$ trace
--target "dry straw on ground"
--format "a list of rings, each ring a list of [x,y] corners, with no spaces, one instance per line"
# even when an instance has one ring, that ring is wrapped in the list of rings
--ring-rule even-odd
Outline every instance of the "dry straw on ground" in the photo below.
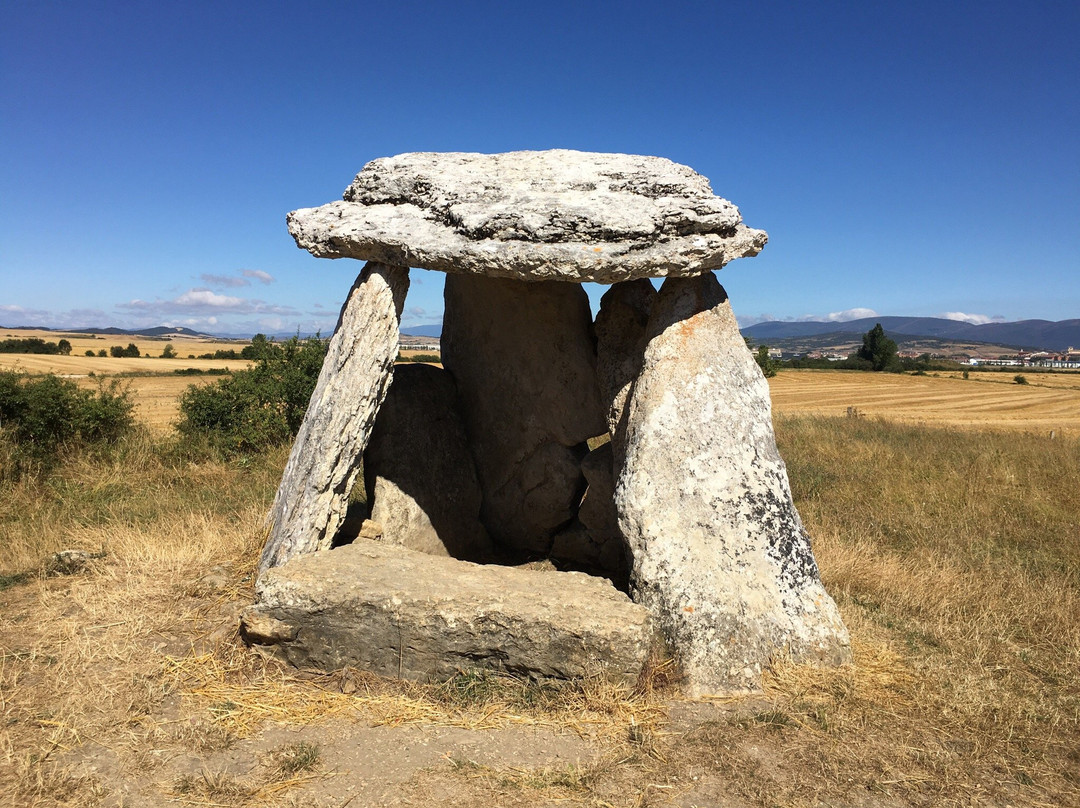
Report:
[[[341,805],[314,795],[342,790],[359,775],[334,768],[338,739],[320,729],[342,721],[406,733],[445,725],[495,734],[519,726],[586,737],[596,754],[576,762],[519,767],[457,758],[412,773],[387,804],[504,805],[571,804],[594,805],[1080,805],[1080,508],[1080,442],[1041,435],[904,426],[862,418],[778,418],[778,436],[824,577],[854,635],[855,666],[836,670],[793,666],[778,658],[763,697],[700,705],[684,704],[663,691],[628,693],[590,682],[579,688],[549,689],[469,674],[441,687],[391,682],[353,671],[330,675],[289,671],[246,650],[234,636],[238,609],[249,599],[261,522],[286,453],[223,464],[136,439],[108,459],[72,458],[54,478],[6,484],[0,506],[0,595],[0,806],[141,804]],[[320,750],[310,769],[284,773],[282,761],[301,757],[294,744],[260,747],[274,726],[299,731]],[[76,576],[47,577],[42,559],[67,546],[107,553]]]

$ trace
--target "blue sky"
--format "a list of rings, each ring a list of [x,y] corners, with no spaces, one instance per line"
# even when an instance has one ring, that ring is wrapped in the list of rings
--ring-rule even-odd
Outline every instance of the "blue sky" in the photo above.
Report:
[[[337,199],[368,160],[408,151],[503,151],[554,147],[661,155],[693,167],[772,239],[760,257],[735,261],[719,273],[741,321],[876,314],[1053,320],[1080,317],[1080,6],[1077,2],[821,2],[511,3],[477,2],[145,3],[144,2],[7,3],[0,41],[0,325],[185,325],[214,333],[330,329],[360,263],[314,259],[295,247],[285,228],[285,212]],[[438,322],[442,312],[442,275],[415,271],[404,325]]]

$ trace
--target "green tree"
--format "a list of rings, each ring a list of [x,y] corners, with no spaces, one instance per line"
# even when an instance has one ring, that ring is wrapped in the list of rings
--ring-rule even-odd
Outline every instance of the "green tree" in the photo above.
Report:
[[[277,348],[270,339],[261,333],[257,333],[252,339],[250,345],[244,347],[240,353],[241,359],[258,360],[264,359],[271,355]]]
[[[66,339],[60,339],[58,343],[58,347],[59,353],[66,356],[70,355],[72,350],[72,346],[70,342]]]
[[[863,335],[863,345],[857,352],[855,356],[859,359],[869,362],[872,370],[897,372],[901,369],[896,342],[887,337],[880,323],[878,323],[869,331]]]
[[[164,358],[169,359],[177,357],[176,351],[174,347],[170,342],[164,348],[161,355],[163,359]]]
[[[772,359],[769,355],[769,350],[768,346],[762,345],[758,347],[754,357],[757,364],[766,378],[771,378],[775,376],[779,368],[779,361]]]

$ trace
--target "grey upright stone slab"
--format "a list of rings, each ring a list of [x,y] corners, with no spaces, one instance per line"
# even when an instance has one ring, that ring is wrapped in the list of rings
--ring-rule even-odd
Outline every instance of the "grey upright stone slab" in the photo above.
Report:
[[[408,269],[369,262],[358,277],[344,305],[304,419],[294,444],[267,521],[270,532],[259,563],[260,572],[281,564],[294,556],[328,548],[345,515],[348,499],[376,415],[389,385],[399,342],[399,320],[409,284]]]
[[[412,153],[374,160],[363,168],[339,202],[291,212],[288,226],[297,244],[319,257],[351,257],[443,271],[522,279],[612,282],[642,277],[689,276],[720,267],[737,257],[758,254],[768,238],[763,231],[746,228],[735,205],[714,195],[706,178],[687,167],[659,157],[553,150],[486,154],[464,153]]]
[[[256,604],[243,614],[242,632],[247,640],[299,666],[332,670],[351,665],[383,675],[428,681],[448,679],[460,671],[479,668],[532,677],[575,678],[597,673],[630,685],[636,681],[650,650],[654,635],[648,611],[602,580],[578,573],[562,573],[474,564],[420,553],[397,546],[360,539],[352,544],[312,556],[298,557],[260,576],[256,589]]]
[[[452,376],[441,368],[425,364],[403,364],[396,367],[390,389],[376,419],[363,464],[371,519],[382,527],[384,540],[422,552],[474,561],[486,560],[491,554],[491,542],[479,518],[482,496],[457,405],[457,394]]]
[[[614,500],[613,456],[611,443],[605,443],[582,458],[581,468],[588,486],[579,507],[577,517],[571,525],[555,537],[551,550],[551,558],[566,566],[610,578],[617,587],[624,590],[628,587],[629,571],[627,547],[618,525],[618,516]]]
[[[648,278],[614,284],[603,296],[595,324],[598,361],[598,382],[607,417],[609,432],[612,436],[620,436],[625,430],[626,407],[631,388],[640,371],[646,340],[650,311],[658,294]],[[617,443],[621,450],[621,438]]]
[[[452,274],[446,278],[442,352],[444,365],[456,379],[461,407],[483,493],[482,520],[496,543],[530,554],[547,554],[553,535],[573,518],[586,485],[579,464],[586,451],[585,440],[606,431],[596,380],[595,352],[587,294],[579,284],[552,282],[523,283],[519,281]]]
[[[632,590],[635,600],[649,607],[682,663],[692,695],[759,689],[762,671],[774,654],[789,654],[796,659],[839,663],[849,657],[849,640],[836,606],[822,586],[807,536],[791,499],[786,470],[774,443],[768,386],[746,347],[722,288],[711,273],[688,279],[667,279],[652,306],[642,367],[630,394],[622,461],[615,493],[621,529],[633,553]]]

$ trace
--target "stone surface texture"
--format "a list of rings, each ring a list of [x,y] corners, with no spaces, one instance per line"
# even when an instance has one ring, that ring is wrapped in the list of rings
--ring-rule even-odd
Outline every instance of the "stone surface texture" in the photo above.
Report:
[[[652,306],[641,370],[630,392],[625,437],[615,494],[620,526],[633,552],[632,591],[635,601],[648,606],[682,663],[691,696],[760,689],[762,671],[774,654],[787,652],[795,659],[839,663],[849,658],[849,640],[835,605],[821,584],[809,542],[791,498],[786,470],[774,443],[768,386],[744,343],[722,287],[711,273],[690,279],[667,279]]]
[[[245,611],[241,625],[245,638],[295,665],[330,670],[351,666],[381,674],[425,681],[444,680],[463,670],[479,668],[532,677],[574,678],[597,672],[630,685],[637,679],[654,640],[649,612],[603,581],[578,573],[562,573],[480,565],[420,553],[384,543],[359,540],[328,552],[298,557],[261,575],[256,586],[256,604]]]
[[[555,537],[551,550],[552,558],[570,567],[608,578],[620,589],[626,590],[629,582],[629,553],[618,524],[618,515],[614,500],[614,481],[612,447],[610,441],[592,451],[582,459],[581,468],[588,486],[579,507],[577,517],[571,525]]]
[[[368,263],[356,280],[344,305],[304,419],[295,441],[267,521],[270,532],[259,563],[259,572],[281,564],[293,556],[329,548],[347,510],[349,493],[359,471],[360,461],[378,411],[390,382],[399,342],[399,320],[409,284],[408,268]]]
[[[378,413],[364,457],[363,469],[371,519],[381,526],[384,541],[427,553],[477,561],[491,556],[490,538],[480,521],[481,493],[457,404],[457,394],[452,376],[441,368],[424,364],[403,364],[396,367],[390,389]]]
[[[595,349],[587,294],[579,284],[552,282],[525,283],[511,280],[451,274],[446,279],[442,350],[444,366],[456,379],[460,405],[483,494],[481,519],[496,544],[528,554],[547,554],[554,534],[573,520],[586,485],[579,463],[587,452],[586,439],[606,432],[596,379]]]
[[[626,406],[632,384],[639,374],[646,343],[646,332],[652,305],[658,294],[648,278],[614,284],[603,296],[594,327],[597,340],[598,370],[598,383],[607,418],[610,436],[621,436],[625,430]],[[621,438],[615,442],[621,448]]]
[[[552,150],[488,154],[466,153],[412,153],[374,160],[363,167],[340,201],[289,213],[288,228],[299,246],[320,257],[349,257],[443,271],[523,279],[612,282],[644,277],[689,276],[720,267],[738,257],[758,254],[768,238],[763,231],[746,228],[735,205],[714,195],[706,179],[686,166],[659,157]]]

